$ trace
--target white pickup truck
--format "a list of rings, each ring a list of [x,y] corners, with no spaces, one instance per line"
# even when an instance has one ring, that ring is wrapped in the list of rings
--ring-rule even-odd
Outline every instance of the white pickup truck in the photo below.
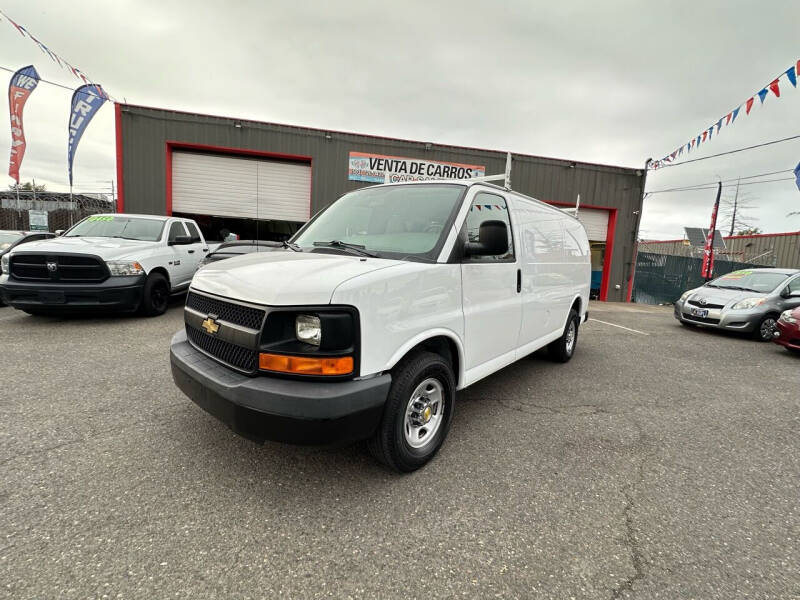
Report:
[[[346,194],[309,222],[281,250],[232,258],[202,267],[193,279],[184,309],[185,326],[171,341],[171,362],[174,381],[194,402],[246,437],[309,444],[339,443],[364,438],[377,458],[398,471],[413,471],[432,457],[444,441],[452,419],[456,392],[545,346],[556,361],[569,361],[575,349],[580,325],[586,320],[590,283],[590,246],[580,221],[549,205],[493,185],[468,182],[419,182],[366,188]]]
[[[61,314],[70,312],[107,310],[132,311],[139,309],[149,317],[165,313],[170,295],[186,289],[209,248],[195,222],[189,219],[162,216],[123,214],[96,214],[83,219],[59,237],[30,243],[3,255],[0,282],[0,295],[7,304],[31,314]]]

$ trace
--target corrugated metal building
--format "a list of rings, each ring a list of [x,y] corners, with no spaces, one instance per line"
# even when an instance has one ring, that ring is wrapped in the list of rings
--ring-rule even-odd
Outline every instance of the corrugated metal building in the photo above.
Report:
[[[284,240],[312,215],[331,204],[344,193],[381,180],[388,169],[392,180],[411,178],[462,178],[505,171],[506,152],[412,141],[118,104],[116,110],[118,205],[119,212],[187,215],[195,217],[210,240],[226,229],[242,236]],[[592,241],[593,283],[596,295],[602,300],[623,301],[628,297],[645,177],[644,170],[514,154],[511,179],[513,189],[558,206],[574,206],[578,193],[581,197],[580,216]]]
[[[726,248],[716,250],[717,259],[784,268],[800,268],[800,231],[783,233],[746,235],[723,237]],[[702,256],[702,248],[696,248],[689,245],[688,240],[665,240],[663,241],[644,241],[639,244],[639,251],[657,254],[679,256]]]

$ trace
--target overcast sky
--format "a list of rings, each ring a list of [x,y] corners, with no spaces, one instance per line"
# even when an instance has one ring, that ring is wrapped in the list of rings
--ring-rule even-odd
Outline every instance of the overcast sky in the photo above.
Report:
[[[800,4],[797,0],[645,3],[638,2],[399,2],[233,2],[205,4],[194,1],[4,0],[2,9],[41,41],[83,71],[120,101],[253,119],[635,167],[673,151],[750,97],[800,58]],[[21,172],[22,180],[33,178],[56,191],[67,189],[66,146],[70,91],[41,83],[25,108],[27,151]],[[800,139],[759,149],[648,173],[647,191],[793,169],[800,161]],[[800,92],[781,78],[781,98],[769,95],[762,107],[756,98],[755,108],[689,156],[697,158],[800,133]],[[715,190],[653,194],[646,198],[640,236],[651,239],[683,237],[683,226],[707,226]],[[103,106],[81,140],[75,164],[75,191],[107,191],[115,178],[113,105]],[[800,210],[800,192],[792,180],[743,187],[759,227],[768,232],[800,230],[800,216],[786,218],[787,213]],[[4,20],[0,25],[0,66],[13,69],[34,63],[42,78],[75,87],[80,83]],[[10,131],[0,126],[0,151],[9,153]],[[788,171],[765,179],[793,177]]]

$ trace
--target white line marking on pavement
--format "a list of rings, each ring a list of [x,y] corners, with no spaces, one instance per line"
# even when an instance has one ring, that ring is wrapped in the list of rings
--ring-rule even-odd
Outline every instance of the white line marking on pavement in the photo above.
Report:
[[[593,318],[588,319],[591,321],[602,323],[611,326],[619,328],[642,335],[648,336],[651,334],[644,332],[615,324],[607,322]]]

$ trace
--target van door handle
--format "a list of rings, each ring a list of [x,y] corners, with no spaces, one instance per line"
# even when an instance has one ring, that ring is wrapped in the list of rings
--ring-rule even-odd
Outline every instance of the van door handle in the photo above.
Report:
[[[520,293],[521,291],[522,278],[521,269],[517,269],[517,282],[516,289],[517,293]]]

